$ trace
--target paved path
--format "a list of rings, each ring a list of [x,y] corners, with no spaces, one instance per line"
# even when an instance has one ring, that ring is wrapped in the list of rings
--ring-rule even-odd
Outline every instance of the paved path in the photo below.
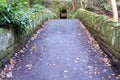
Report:
[[[108,58],[104,57],[103,54],[102,50],[99,47],[97,43],[90,35],[86,29],[82,25],[79,20],[51,20],[46,22],[44,27],[42,29],[38,30],[36,34],[33,35],[35,36],[31,38],[26,45],[27,48],[23,48],[23,49],[25,52],[26,53],[22,55],[21,60],[19,60],[17,65],[16,66],[13,70],[13,78],[8,80],[120,80],[119,77],[116,77],[117,70],[113,69],[115,68],[109,67],[111,66],[109,63]]]

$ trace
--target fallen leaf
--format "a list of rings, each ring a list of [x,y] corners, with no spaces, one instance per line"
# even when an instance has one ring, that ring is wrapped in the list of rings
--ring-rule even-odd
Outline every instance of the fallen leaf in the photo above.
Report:
[[[10,65],[5,65],[5,68],[3,70],[4,72],[8,72],[12,70]]]
[[[94,76],[90,76],[88,77],[92,79],[93,77]]]
[[[113,73],[110,75],[114,76],[117,75]]]
[[[23,54],[26,52],[24,50],[20,50],[20,53]]]
[[[0,80],[3,80],[1,77]]]
[[[77,56],[76,60],[80,60],[79,56],[78,58]]]
[[[78,63],[78,61],[76,60],[73,62]]]
[[[64,78],[67,78],[66,74],[65,76],[64,74]]]
[[[96,75],[99,75],[101,73],[99,72],[95,72]]]
[[[6,75],[1,75],[1,76],[3,79],[6,78]]]
[[[72,69],[77,70],[76,66],[75,68]]]
[[[67,58],[67,60],[70,60],[70,58]]]
[[[31,37],[32,42],[34,39],[34,37]]]
[[[90,69],[93,67],[91,66],[86,66]]]
[[[117,80],[120,79],[120,77],[116,77]]]
[[[12,65],[16,65],[18,63],[16,61],[11,58],[10,61],[11,66]]]
[[[107,63],[109,60],[108,58],[103,58],[103,62]]]
[[[120,75],[117,76],[120,77]]]
[[[25,68],[32,69],[32,64],[28,64],[24,66],[27,67]]]
[[[64,69],[64,73],[67,73],[69,71],[65,70]]]
[[[112,78],[112,76],[108,76],[108,78]]]
[[[13,78],[13,75],[11,70],[10,72],[6,73],[6,77],[9,78]]]
[[[3,71],[2,70],[0,75],[3,79],[6,78],[5,72]]]

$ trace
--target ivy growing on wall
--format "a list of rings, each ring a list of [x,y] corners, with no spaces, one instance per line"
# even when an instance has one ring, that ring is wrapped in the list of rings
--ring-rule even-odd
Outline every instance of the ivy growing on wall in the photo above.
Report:
[[[6,2],[6,0],[2,0],[1,2],[0,0],[0,26],[4,28],[4,27],[6,28],[10,26],[8,25],[13,25],[15,29],[20,30],[18,31],[22,32],[26,31],[26,26],[28,26],[31,18],[30,19],[30,14],[32,14],[36,12],[40,12],[39,11],[44,9],[44,7],[39,5],[34,5],[30,8],[28,8],[28,2],[27,2],[24,0],[17,0],[13,2],[12,1]]]

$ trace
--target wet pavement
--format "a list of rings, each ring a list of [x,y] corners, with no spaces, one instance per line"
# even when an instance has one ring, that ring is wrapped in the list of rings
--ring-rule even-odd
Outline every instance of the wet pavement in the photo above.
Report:
[[[113,68],[109,62],[109,60],[105,54],[104,56],[104,54],[97,43],[91,36],[87,30],[85,28],[80,22],[79,20],[72,20],[63,19],[59,20],[53,20],[47,21],[43,27],[36,32],[26,44],[24,48],[21,50],[24,50],[17,53],[15,54],[21,56],[19,60],[18,58],[17,65],[12,69],[13,77],[14,78],[6,79],[4,80],[120,80],[119,75],[118,77],[118,72],[114,67]]]

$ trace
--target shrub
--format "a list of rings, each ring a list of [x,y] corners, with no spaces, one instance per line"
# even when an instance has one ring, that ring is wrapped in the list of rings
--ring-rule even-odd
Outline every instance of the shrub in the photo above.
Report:
[[[13,25],[13,28],[19,32],[26,32],[27,30],[28,25],[29,27],[29,23],[31,19],[31,16],[30,15],[40,11],[41,9],[41,12],[44,8],[44,7],[39,5],[35,5],[31,8],[30,9],[25,6],[26,3],[16,2],[15,3],[7,4],[5,3],[0,5],[0,26],[7,27],[9,27],[9,25]]]

